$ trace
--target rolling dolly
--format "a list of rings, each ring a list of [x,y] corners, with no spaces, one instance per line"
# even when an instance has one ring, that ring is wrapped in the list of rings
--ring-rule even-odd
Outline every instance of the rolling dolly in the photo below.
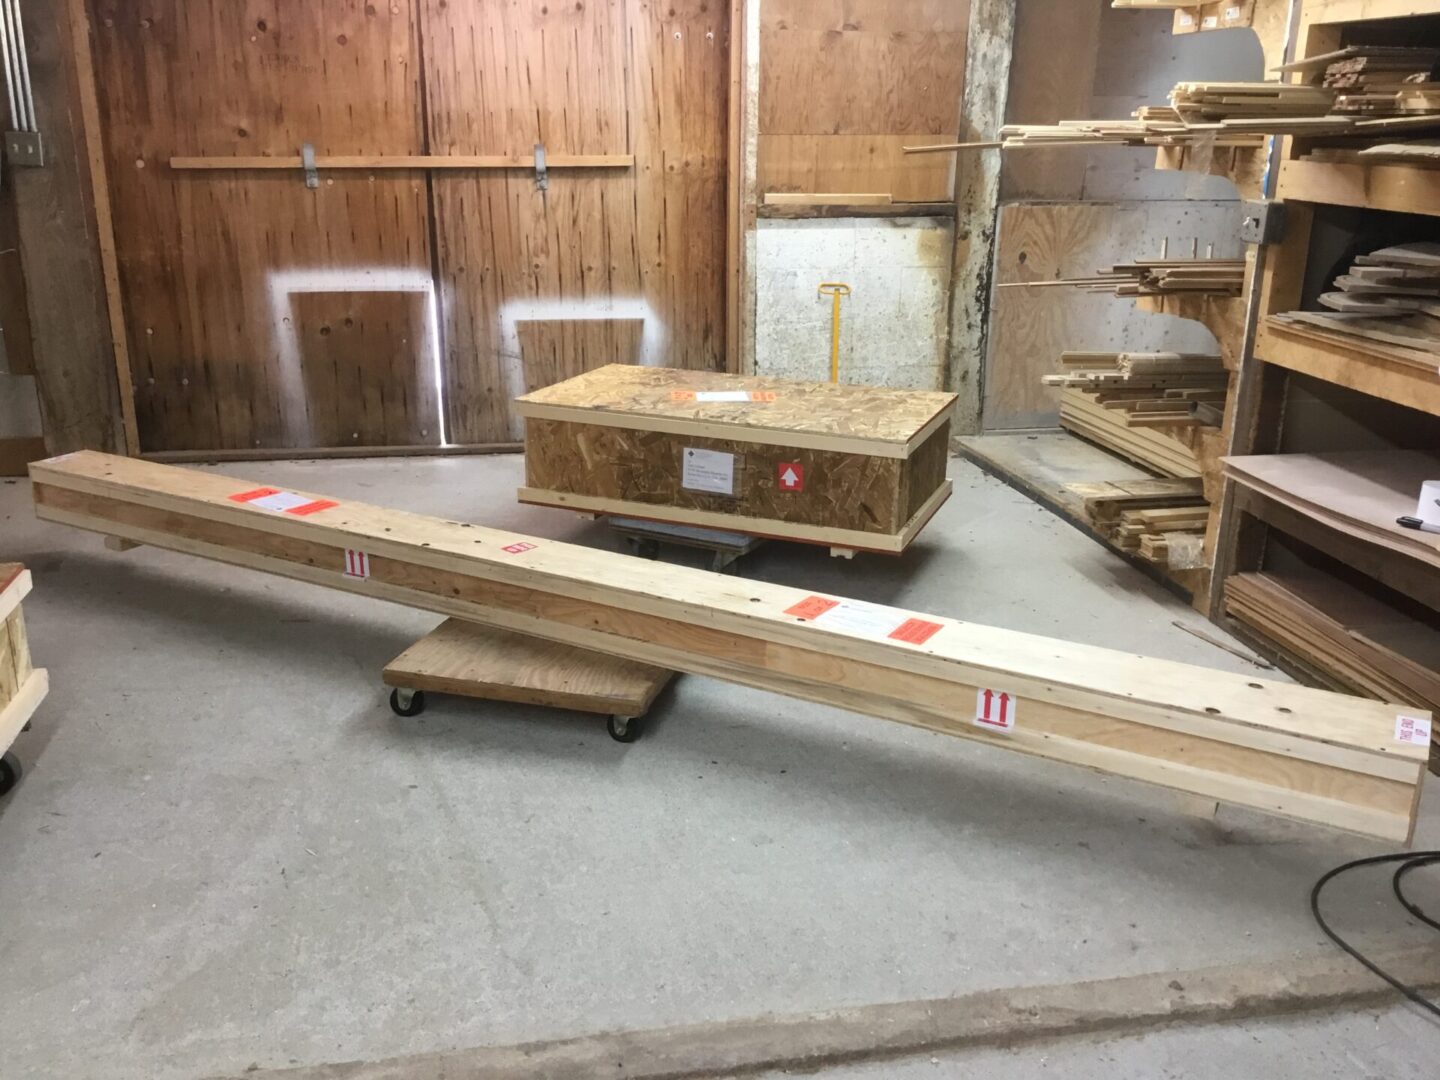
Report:
[[[665,543],[712,552],[711,571],[722,573],[738,560],[765,543],[765,538],[747,534],[702,527],[650,521],[641,519],[603,515],[602,519],[618,534],[624,537],[632,553],[640,557],[654,559],[658,554],[660,545]]]
[[[616,742],[633,742],[640,735],[640,721],[676,672],[537,638],[450,618],[384,667],[383,683],[391,689],[390,706],[398,716],[415,717],[425,710],[427,692],[556,708],[606,716],[607,731]]]

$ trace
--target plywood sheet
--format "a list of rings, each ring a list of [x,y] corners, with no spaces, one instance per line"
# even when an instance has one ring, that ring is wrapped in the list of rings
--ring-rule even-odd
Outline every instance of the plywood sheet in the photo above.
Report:
[[[1440,567],[1440,535],[1405,529],[1395,523],[1398,517],[1414,515],[1423,483],[1440,478],[1440,458],[1422,452],[1393,450],[1321,454],[1286,454],[1225,457],[1225,472],[1239,482],[1340,531]]]
[[[566,410],[580,421],[603,414],[640,430],[655,419],[691,426],[696,434],[711,430],[733,432],[743,439],[746,431],[765,433],[765,437],[783,442],[787,433],[875,444],[878,451],[889,447],[892,455],[912,443],[942,414],[952,409],[956,398],[952,394],[792,381],[773,378],[614,365],[525,396],[518,404],[527,417]],[[695,400],[698,393],[748,393],[761,401]]]
[[[758,182],[761,192],[810,192],[817,193],[858,192],[889,193],[896,202],[946,201],[953,195],[954,155],[936,154],[905,155],[902,147],[950,142],[954,137],[941,134],[919,135],[763,135],[759,136]]]

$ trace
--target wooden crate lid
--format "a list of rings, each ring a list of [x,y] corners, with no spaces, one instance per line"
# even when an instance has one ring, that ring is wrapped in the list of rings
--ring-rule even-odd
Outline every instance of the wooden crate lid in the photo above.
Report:
[[[17,581],[25,570],[24,564],[5,562],[0,562],[0,593],[4,593],[8,589]]]
[[[808,448],[904,458],[948,418],[957,398],[954,394],[808,382],[711,372],[611,364],[517,399],[521,416]],[[753,394],[752,400],[712,399],[706,394]]]

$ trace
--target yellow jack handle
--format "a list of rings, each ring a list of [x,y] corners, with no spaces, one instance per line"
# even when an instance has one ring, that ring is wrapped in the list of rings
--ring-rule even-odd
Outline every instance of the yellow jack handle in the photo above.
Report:
[[[819,286],[818,295],[832,297],[831,372],[831,383],[836,384],[839,380],[840,332],[841,298],[851,294],[851,288],[845,283],[823,283]]]

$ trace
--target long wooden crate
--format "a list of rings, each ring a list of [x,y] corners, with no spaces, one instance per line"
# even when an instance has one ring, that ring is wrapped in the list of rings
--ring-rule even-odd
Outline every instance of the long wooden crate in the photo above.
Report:
[[[1402,842],[1410,839],[1426,758],[1425,748],[1400,739],[1396,708],[1381,703],[691,569],[464,524],[267,487],[218,475],[84,451],[31,466],[37,515],[49,520],[691,673],[706,675],[1306,820]],[[1429,714],[1403,710],[1424,725]]]
[[[6,752],[48,693],[48,676],[46,670],[33,667],[21,603],[32,589],[31,573],[19,564],[0,563],[0,753]]]
[[[951,493],[946,473],[954,395],[612,364],[517,399],[517,410],[526,420],[526,486],[518,493],[522,502],[714,528],[851,549],[898,553],[905,549]]]

